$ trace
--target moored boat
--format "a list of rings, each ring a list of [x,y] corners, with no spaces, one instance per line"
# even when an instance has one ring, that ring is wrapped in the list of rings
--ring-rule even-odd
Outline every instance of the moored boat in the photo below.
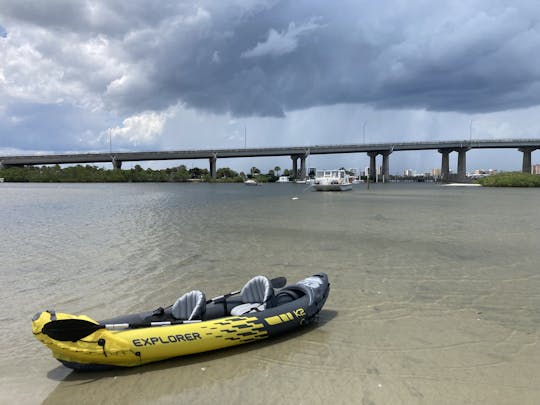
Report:
[[[347,191],[352,189],[352,184],[349,179],[349,177],[344,170],[317,170],[315,180],[312,187],[316,191]]]
[[[32,320],[32,329],[35,336],[52,351],[52,356],[68,367],[80,370],[97,370],[114,366],[131,367],[175,357],[229,347],[264,339],[285,333],[309,324],[316,318],[328,297],[330,285],[326,274],[320,273],[285,287],[286,280],[282,277],[270,280],[262,276],[253,277],[242,289],[208,300],[201,291],[192,291],[185,294],[169,307],[97,321],[85,315],[72,315],[51,310],[37,313]]]

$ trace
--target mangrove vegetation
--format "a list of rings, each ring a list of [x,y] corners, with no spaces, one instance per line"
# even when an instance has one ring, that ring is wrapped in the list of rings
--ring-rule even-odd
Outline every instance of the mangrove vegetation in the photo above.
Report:
[[[477,182],[483,186],[490,187],[540,187],[540,176],[536,175],[519,172],[505,172],[501,173],[495,174],[477,180]]]
[[[258,182],[268,182],[278,180],[271,169],[267,174],[263,174],[255,167],[251,168],[250,174],[239,173],[229,168],[218,168],[216,179],[212,179],[208,169],[194,168],[189,169],[183,165],[171,168],[156,170],[149,168],[145,169],[137,165],[130,169],[107,169],[91,165],[81,165],[62,167],[56,165],[37,167],[33,166],[21,167],[13,167],[0,169],[0,177],[6,182],[56,182],[60,183],[75,182],[165,182],[242,182],[247,178],[256,177]]]

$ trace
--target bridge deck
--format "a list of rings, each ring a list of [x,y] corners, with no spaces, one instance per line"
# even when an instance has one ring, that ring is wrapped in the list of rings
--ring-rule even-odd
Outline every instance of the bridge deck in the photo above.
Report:
[[[232,158],[251,157],[278,156],[291,156],[296,155],[300,156],[324,154],[357,153],[379,151],[405,151],[424,150],[457,149],[467,148],[472,149],[517,148],[525,148],[540,149],[540,139],[502,139],[498,140],[471,140],[416,142],[365,144],[333,145],[316,145],[289,147],[233,149],[216,149],[161,151],[98,153],[68,154],[34,155],[20,156],[0,156],[0,163],[4,165],[30,165],[110,162],[113,158],[117,161],[183,160],[190,159]]]

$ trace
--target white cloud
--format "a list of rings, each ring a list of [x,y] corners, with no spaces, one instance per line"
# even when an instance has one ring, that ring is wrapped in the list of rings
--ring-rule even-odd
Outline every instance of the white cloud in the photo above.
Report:
[[[127,65],[115,57],[121,55],[114,43],[102,35],[89,38],[81,38],[74,34],[66,34],[60,40],[56,33],[39,28],[28,26],[23,28],[19,27],[11,31],[11,35],[5,40],[0,41],[0,57],[5,63],[0,64],[0,82],[2,86],[0,91],[6,97],[17,102],[31,102],[41,104],[67,103],[95,110],[103,105],[101,92],[108,83],[119,77],[127,69]]]
[[[142,144],[150,144],[155,142],[158,137],[162,134],[167,119],[173,115],[172,111],[159,113],[148,111],[125,118],[121,126],[110,128],[106,131],[107,136],[111,136],[114,140],[126,141],[135,146]]]
[[[63,92],[61,83],[63,74],[59,66],[49,59],[46,58],[38,51],[34,47],[27,43],[16,46],[10,46],[10,41],[5,41],[0,47],[0,57],[4,62],[0,67],[0,76],[2,79],[2,91],[6,96],[21,100],[46,103],[55,103],[62,99]]]
[[[299,45],[299,37],[322,26],[316,22],[316,19],[311,19],[310,21],[297,27],[294,22],[291,22],[286,30],[279,32],[272,28],[269,30],[267,38],[264,42],[258,42],[255,47],[242,53],[241,56],[247,58],[259,57],[268,55],[271,56],[281,56],[295,51]]]

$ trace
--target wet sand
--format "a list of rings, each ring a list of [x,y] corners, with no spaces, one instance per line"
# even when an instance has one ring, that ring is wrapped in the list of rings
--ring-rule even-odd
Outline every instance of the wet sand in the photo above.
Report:
[[[63,299],[56,309],[77,310],[103,318],[113,311],[140,310],[174,300],[180,284],[183,290],[203,286],[209,296],[234,289],[253,274],[285,275],[292,282],[319,271],[328,272],[333,290],[317,325],[275,340],[135,368],[96,373],[74,373],[60,365],[31,335],[29,317],[50,303],[43,297],[16,310],[27,318],[12,336],[18,340],[14,361],[3,342],[0,402],[63,404],[67,403],[247,403],[470,404],[538,404],[540,400],[540,310],[539,190],[517,189],[447,188],[430,185],[372,185],[369,191],[360,185],[348,193],[306,193],[291,201],[303,186],[277,185],[254,188],[256,193],[239,188],[232,198],[226,188],[208,188],[208,194],[193,197],[190,215],[175,221],[179,209],[174,202],[178,188],[149,189],[172,204],[159,203],[150,216],[136,219],[153,227],[143,235],[116,246],[128,263],[140,263],[141,269],[132,270],[127,289],[135,289],[138,299],[126,291],[114,294],[97,281]],[[141,280],[153,285],[176,277],[174,286],[137,290]],[[119,280],[131,273],[109,268],[102,279]],[[45,242],[42,249],[50,249],[61,242]],[[30,299],[41,292],[30,290]],[[13,257],[9,263],[17,265],[18,259]]]

